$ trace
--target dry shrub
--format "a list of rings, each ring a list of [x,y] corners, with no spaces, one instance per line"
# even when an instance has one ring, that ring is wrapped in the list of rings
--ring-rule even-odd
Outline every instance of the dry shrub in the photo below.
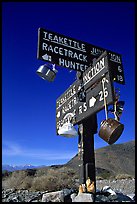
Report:
[[[43,169],[39,169],[34,176],[29,176],[27,172],[27,171],[18,171],[13,172],[11,176],[7,177],[3,183],[3,187],[7,188],[26,189],[42,191],[54,191],[59,190],[65,188],[71,188],[75,187],[76,183],[75,180],[77,179],[77,175],[75,173],[73,169],[63,167],[61,168],[53,168]]]
[[[42,176],[47,174],[47,168],[39,168],[41,169],[37,169],[35,176],[38,177]]]
[[[134,177],[128,174],[119,174],[114,178],[119,179],[132,179]]]
[[[44,191],[49,190],[49,186],[50,182],[47,178],[47,176],[43,176],[45,175],[39,177],[35,177],[32,182],[31,190],[42,191]]]
[[[30,189],[32,187],[33,177],[29,176],[28,176],[26,177],[25,177],[23,181],[19,187],[21,189]]]
[[[100,176],[96,176],[96,180],[103,180],[104,178]]]
[[[26,172],[22,171],[16,171],[14,172],[13,172],[11,176],[10,176],[5,180],[3,182],[3,186],[6,188],[14,188],[18,189],[19,187],[23,182],[26,176]]]
[[[38,176],[40,177],[35,177],[33,180],[31,189],[33,190],[44,191],[51,191],[60,190],[64,188],[73,188],[71,187],[75,186],[75,177],[71,175],[75,174],[73,172],[73,171],[64,172],[58,169],[59,170],[53,169],[48,169],[46,175]]]

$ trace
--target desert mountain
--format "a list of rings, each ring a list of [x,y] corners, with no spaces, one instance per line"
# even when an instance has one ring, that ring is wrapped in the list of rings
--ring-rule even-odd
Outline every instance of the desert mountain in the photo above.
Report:
[[[135,175],[135,141],[131,141],[129,142],[128,142],[120,144],[115,144],[103,147],[96,150],[95,151],[95,158],[96,174],[98,177],[101,173],[102,174],[106,173],[113,176],[117,176],[119,174],[126,174],[130,175],[134,177]],[[71,160],[65,165],[73,168],[76,170],[78,170],[79,160],[78,155],[77,155],[71,159]]]

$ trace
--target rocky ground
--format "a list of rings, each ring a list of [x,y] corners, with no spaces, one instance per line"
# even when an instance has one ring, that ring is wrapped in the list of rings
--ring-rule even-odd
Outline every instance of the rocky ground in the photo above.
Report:
[[[2,189],[2,202],[87,202],[93,202],[92,200],[92,196],[90,196],[90,194],[86,195],[85,193],[84,197],[82,192],[82,194],[78,196],[78,192],[76,190],[72,189],[63,189],[59,191],[53,192],[42,192],[38,191],[36,192],[32,192],[28,190],[4,189]],[[95,202],[135,202],[135,179],[122,179],[120,180],[98,180],[96,181],[97,193]],[[84,199],[83,201],[80,199]]]
[[[134,178],[132,179],[128,179],[112,180],[97,180],[96,183],[97,189],[101,190],[103,187],[104,186],[109,186],[116,192],[122,193],[125,194],[130,194],[135,193],[135,180]]]

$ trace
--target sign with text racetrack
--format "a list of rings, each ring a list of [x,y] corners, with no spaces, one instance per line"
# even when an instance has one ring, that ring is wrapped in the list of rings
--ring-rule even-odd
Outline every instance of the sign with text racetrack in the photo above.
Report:
[[[81,41],[73,39],[74,38],[67,37],[61,34],[46,30],[42,28],[39,28],[38,35],[38,50],[37,55],[38,59],[41,59],[52,63],[60,66],[75,70],[76,71],[85,71],[88,67],[91,62],[90,57],[89,59],[89,54],[86,49],[86,44]]]
[[[38,41],[37,58],[57,65],[63,67],[77,71],[83,72],[88,69],[88,67],[93,65],[93,60],[96,59],[106,50],[108,51],[108,56],[113,68],[113,73],[115,82],[117,82],[123,84],[125,83],[124,78],[122,61],[121,56],[120,54],[113,52],[103,48],[98,47],[93,45],[70,37],[41,28],[39,28],[38,31]]]

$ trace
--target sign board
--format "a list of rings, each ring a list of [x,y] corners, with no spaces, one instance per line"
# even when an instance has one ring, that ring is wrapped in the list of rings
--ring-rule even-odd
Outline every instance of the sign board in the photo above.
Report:
[[[92,90],[88,89],[86,93],[86,102],[79,102],[76,107],[76,123],[79,124],[79,123],[93,114],[98,112],[103,109],[105,105],[104,104],[104,95],[106,99],[107,105],[113,104],[114,102],[114,92],[113,87],[111,81],[111,77],[110,79],[109,73],[106,73],[104,81],[104,94],[103,92],[102,80],[98,82],[98,83]]]
[[[109,69],[110,71],[108,60],[108,56],[106,52],[104,52],[96,61],[92,67],[90,67],[84,72],[82,82],[83,80],[83,86],[86,91],[86,102],[80,102],[78,98],[78,92],[80,91],[81,87],[81,80],[77,80],[59,97],[56,102],[56,125],[57,129],[63,125],[68,119],[69,115],[72,119],[72,124],[77,124],[91,115],[95,113],[104,108],[104,106],[102,98],[103,96],[101,79],[105,76],[107,77],[105,84],[106,84],[106,94],[108,98],[107,104],[111,104],[113,101],[113,93],[110,74]]]
[[[57,100],[56,119],[56,132],[61,127],[68,121],[69,117],[72,119],[72,124],[78,124],[93,114],[98,112],[104,108],[104,99],[102,81],[100,80],[97,85],[93,88],[92,89],[88,89],[86,93],[86,102],[79,102],[77,94],[70,90],[74,90],[75,88],[75,92],[77,88],[77,84],[75,81],[73,84],[67,91],[64,95],[70,92],[72,93],[73,92],[73,96],[69,97],[69,99],[65,102],[59,105],[61,99],[63,99],[63,95],[60,99]],[[109,71],[105,76],[106,79],[105,84],[105,96],[107,103],[107,105],[112,104],[114,101],[114,93],[109,74]]]
[[[116,55],[116,54],[112,52],[108,52],[109,66],[111,69],[111,73],[113,81],[114,81],[116,82],[124,85],[125,83],[124,73],[123,68],[121,55]]]
[[[63,126],[64,123],[68,121],[68,117],[72,117],[73,115],[73,125],[75,121],[76,110],[76,106],[78,103],[79,102],[77,93],[79,85],[80,85],[80,81],[77,80],[56,100],[56,131],[58,135],[58,129]]]
[[[98,58],[94,63],[94,65],[89,67],[83,74],[83,80],[82,78],[84,89],[87,90],[89,88],[102,77],[105,73],[109,71],[111,75],[111,68],[108,63],[109,63],[108,55],[106,51],[102,53],[100,57],[98,57]]]
[[[78,92],[80,91],[81,87],[81,80],[76,80],[61,96],[57,99],[56,104],[56,116],[57,122],[59,118],[62,119],[68,112],[73,110],[73,114],[75,115],[75,109],[76,103],[77,105],[79,101],[78,96]],[[82,87],[83,85],[84,89],[85,90],[87,90],[89,87],[90,89],[92,85],[103,77],[103,75],[107,73],[109,68],[108,65],[108,61],[107,54],[105,51],[96,61],[93,66],[88,68],[84,73],[82,81],[83,81]]]
[[[44,28],[39,28],[38,33],[38,47],[37,58],[42,60],[47,61],[60,66],[75,70],[76,71],[85,71],[88,67],[91,62],[91,60],[88,53],[87,52],[85,43],[82,42],[69,37],[67,37],[58,33],[57,33],[43,29]]]
[[[94,59],[98,58],[105,50],[107,50],[109,54],[109,59],[111,63],[113,70],[113,78],[114,78],[116,82],[123,84],[125,83],[124,79],[123,68],[120,54],[112,52],[106,49],[98,47],[88,43],[57,33],[41,28],[39,28],[38,33],[38,41],[37,58],[51,63],[54,64],[77,71],[83,72],[88,69],[89,66],[92,65]]]
[[[101,78],[104,74],[108,72],[109,69],[108,64],[108,59],[106,54],[108,53],[104,52],[96,61],[92,67],[90,67],[84,72],[82,81],[83,81],[84,90],[88,89],[90,87]],[[57,109],[61,106],[76,94],[79,90],[81,85],[81,81],[79,80],[77,80],[57,99]]]

